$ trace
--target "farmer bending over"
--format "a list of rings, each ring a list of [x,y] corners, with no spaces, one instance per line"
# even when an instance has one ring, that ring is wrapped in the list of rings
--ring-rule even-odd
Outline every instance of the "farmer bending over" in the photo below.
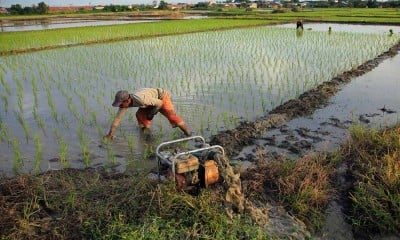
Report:
[[[296,29],[300,29],[299,28],[303,29],[303,22],[300,20],[299,19],[296,23]]]
[[[137,90],[134,94],[130,94],[125,90],[121,90],[116,93],[114,102],[111,105],[115,107],[119,107],[118,113],[112,124],[108,133],[104,138],[107,139],[115,139],[114,133],[127,109],[131,107],[137,107],[139,108],[136,113],[136,117],[140,128],[144,130],[150,129],[151,121],[155,115],[159,112],[168,119],[173,128],[178,126],[183,131],[186,136],[190,136],[191,132],[183,120],[176,113],[168,91],[161,88],[145,88]]]

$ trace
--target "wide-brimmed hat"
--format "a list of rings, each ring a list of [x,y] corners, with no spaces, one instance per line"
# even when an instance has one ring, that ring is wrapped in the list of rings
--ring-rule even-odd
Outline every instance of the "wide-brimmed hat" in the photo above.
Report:
[[[112,106],[117,107],[118,107],[122,104],[121,103],[129,99],[129,95],[128,91],[124,90],[121,90],[116,93],[114,103],[113,101]]]

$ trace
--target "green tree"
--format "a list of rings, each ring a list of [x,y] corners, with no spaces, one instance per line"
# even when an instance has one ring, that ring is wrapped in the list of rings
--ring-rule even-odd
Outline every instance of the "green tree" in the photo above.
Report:
[[[45,2],[41,2],[37,5],[39,6],[36,8],[37,13],[40,14],[47,14],[49,10],[49,6],[44,3]]]
[[[11,6],[9,10],[10,13],[15,15],[20,14],[24,13],[23,12],[23,9],[21,5],[19,4],[14,4],[16,5],[11,5]]]
[[[168,9],[168,5],[167,7],[168,3],[164,1],[160,1],[160,3],[158,9],[159,9],[163,10]]]

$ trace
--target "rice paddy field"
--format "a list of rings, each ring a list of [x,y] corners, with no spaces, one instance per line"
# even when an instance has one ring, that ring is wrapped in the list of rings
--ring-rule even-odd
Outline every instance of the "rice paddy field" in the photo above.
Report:
[[[234,128],[242,121],[252,121],[267,115],[269,111],[345,71],[349,70],[375,57],[400,41],[399,27],[383,26],[381,32],[360,31],[356,32],[322,29],[298,31],[286,26],[258,26],[258,27],[186,34],[57,49],[0,57],[0,150],[1,154],[0,175],[11,176],[20,173],[38,173],[51,169],[97,167],[124,169],[142,164],[142,159],[151,158],[155,144],[183,136],[180,131],[170,127],[168,121],[160,115],[156,116],[152,123],[153,141],[148,143],[141,135],[135,119],[135,109],[129,110],[118,129],[116,142],[102,143],[102,137],[106,134],[117,111],[111,104],[117,90],[126,89],[131,92],[142,87],[161,87],[170,91],[177,113],[181,115],[196,135],[211,136],[223,130]],[[389,29],[395,30],[390,35]]]

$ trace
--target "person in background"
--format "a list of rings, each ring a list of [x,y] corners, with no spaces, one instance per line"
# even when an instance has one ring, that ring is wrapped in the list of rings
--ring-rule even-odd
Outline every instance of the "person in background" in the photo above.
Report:
[[[111,126],[109,131],[103,139],[114,139],[115,137],[114,133],[127,109],[133,107],[139,107],[136,113],[136,117],[140,128],[145,131],[150,129],[151,122],[155,115],[159,112],[168,119],[173,128],[178,126],[186,136],[190,136],[191,132],[183,120],[176,113],[168,91],[161,88],[142,88],[131,94],[125,90],[121,90],[116,93],[114,101],[112,104],[113,107],[119,107],[118,113]]]
[[[297,29],[301,28],[303,31],[303,22],[300,20],[298,20],[296,24],[296,29]]]

